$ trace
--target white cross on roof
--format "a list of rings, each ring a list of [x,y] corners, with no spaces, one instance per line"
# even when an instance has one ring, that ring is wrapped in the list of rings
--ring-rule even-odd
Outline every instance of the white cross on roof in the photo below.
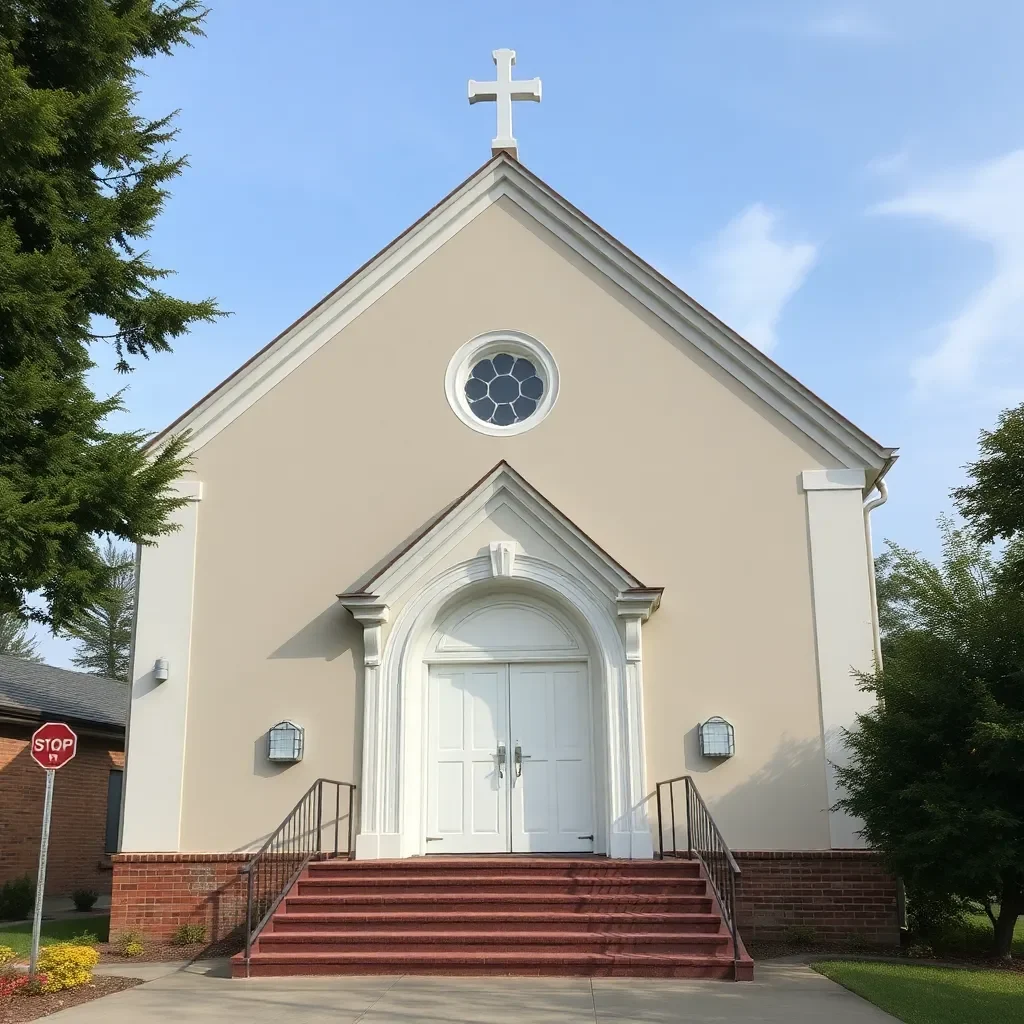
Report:
[[[512,100],[527,100],[541,102],[541,80],[537,78],[513,82],[511,75],[516,58],[515,50],[508,49],[498,49],[491,54],[497,69],[495,82],[479,82],[471,79],[468,84],[468,94],[470,104],[482,101],[495,101],[497,109],[497,134],[491,145],[493,156],[503,151],[518,159],[518,144],[512,133]]]

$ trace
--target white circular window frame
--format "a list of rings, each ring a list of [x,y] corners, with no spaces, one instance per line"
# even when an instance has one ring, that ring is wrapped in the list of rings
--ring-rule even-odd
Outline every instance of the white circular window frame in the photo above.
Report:
[[[477,432],[492,436],[510,436],[525,432],[539,425],[551,411],[557,398],[559,386],[559,374],[557,365],[551,353],[537,339],[518,331],[503,330],[485,333],[474,338],[458,349],[448,364],[445,379],[445,391],[448,402],[456,416],[465,424]],[[484,422],[473,413],[465,394],[465,386],[472,370],[479,361],[502,353],[527,358],[533,363],[544,384],[544,392],[534,412],[524,420],[505,426]]]

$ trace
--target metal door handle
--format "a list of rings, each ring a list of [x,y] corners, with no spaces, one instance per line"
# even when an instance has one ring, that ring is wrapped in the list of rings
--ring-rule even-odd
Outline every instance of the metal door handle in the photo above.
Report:
[[[496,755],[499,778],[504,778],[503,768],[506,762],[506,744],[499,741]]]
[[[514,749],[515,774],[517,778],[521,777],[522,771],[522,760],[531,758],[531,755],[523,755],[521,745],[517,743]]]

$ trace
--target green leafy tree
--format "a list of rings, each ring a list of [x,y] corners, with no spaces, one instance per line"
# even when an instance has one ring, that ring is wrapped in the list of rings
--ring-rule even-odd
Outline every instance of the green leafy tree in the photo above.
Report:
[[[220,315],[213,300],[191,302],[172,297],[157,286],[169,272],[154,266],[140,247],[167,197],[167,185],[184,168],[184,157],[169,155],[173,115],[150,122],[134,114],[139,59],[167,52],[200,32],[205,10],[194,0],[171,4],[135,0],[0,0],[0,607],[59,627],[101,595],[110,581],[91,537],[102,533],[144,544],[169,531],[169,515],[182,503],[169,489],[183,469],[182,437],[149,455],[141,432],[114,432],[103,424],[121,406],[121,394],[99,399],[85,383],[93,346],[112,345],[120,372],[130,370],[128,359],[163,351],[194,322]],[[35,592],[43,598],[42,608],[27,600]]]
[[[135,561],[132,553],[108,538],[98,554],[108,570],[109,583],[104,593],[88,608],[77,616],[66,628],[66,633],[78,641],[72,661],[75,666],[96,675],[127,681],[135,599]]]
[[[979,442],[981,457],[966,467],[971,478],[970,483],[954,490],[952,494],[960,512],[971,525],[980,540],[990,542],[999,539],[1010,541],[1024,538],[1024,404],[1001,413],[994,431],[982,430]],[[1024,590],[1024,558],[1010,557],[1003,566],[1019,587]],[[1016,546],[1009,553],[1024,552],[1024,547]]]
[[[994,953],[1009,957],[1015,923],[1024,906],[1024,595],[1008,582],[999,557],[969,534],[942,519],[943,547],[940,565],[891,543],[876,565],[885,668],[878,674],[861,676],[862,687],[878,696],[877,704],[848,736],[852,762],[838,771],[848,795],[840,804],[864,821],[864,835],[913,892],[975,900],[985,905],[994,924]]]
[[[37,662],[43,661],[38,652],[38,642],[28,634],[28,623],[13,612],[1,612],[0,617],[0,654]]]

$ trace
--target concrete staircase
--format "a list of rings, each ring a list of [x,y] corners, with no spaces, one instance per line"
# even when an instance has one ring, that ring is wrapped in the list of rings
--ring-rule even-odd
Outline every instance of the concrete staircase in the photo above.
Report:
[[[685,860],[641,861],[549,857],[435,857],[388,861],[311,861],[253,944],[249,976],[381,974],[611,976],[687,977],[750,980],[754,964],[741,945],[739,961],[734,961],[732,940],[699,862]],[[233,976],[246,976],[243,953],[233,959]]]

